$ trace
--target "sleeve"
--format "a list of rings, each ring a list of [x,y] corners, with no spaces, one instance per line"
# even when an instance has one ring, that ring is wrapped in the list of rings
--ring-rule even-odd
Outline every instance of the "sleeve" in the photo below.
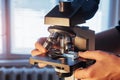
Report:
[[[95,14],[97,11],[99,6],[100,0],[74,0],[72,3],[74,7],[78,7],[77,6],[76,4],[80,4],[79,5],[81,4],[80,14],[81,15],[83,16],[85,20],[91,19]]]
[[[119,21],[119,25],[117,26],[116,27],[116,28],[119,32],[120,34],[120,19]]]

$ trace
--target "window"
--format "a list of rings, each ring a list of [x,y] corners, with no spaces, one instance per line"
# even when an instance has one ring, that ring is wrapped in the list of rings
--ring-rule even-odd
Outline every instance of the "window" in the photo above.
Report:
[[[34,48],[33,44],[35,43],[37,39],[43,36],[48,36],[48,32],[47,29],[48,25],[44,25],[44,19],[45,13],[46,15],[48,11],[52,9],[52,7],[54,7],[56,3],[56,0],[42,0],[44,1],[38,0],[11,0],[11,42],[12,40],[11,45],[12,43],[11,47],[11,51],[12,53],[27,54],[27,53],[30,54],[30,51]],[[52,4],[50,5],[47,4]]]
[[[57,4],[59,0],[4,0],[0,0],[0,52],[2,55],[6,55],[6,57],[15,58],[17,57],[22,58],[29,54],[30,55],[32,49],[34,49],[34,44],[38,38],[47,36],[49,35],[49,31],[48,33],[47,28],[51,25],[45,25],[44,22],[44,16]],[[96,33],[101,31],[108,27],[104,27],[103,29],[102,25],[107,25],[102,23],[106,21],[107,21],[107,16],[106,19],[103,17],[105,14],[104,9],[108,9],[108,6],[105,7],[107,8],[103,8],[104,4],[105,2],[105,4],[109,2],[109,0],[101,0],[100,7],[98,11],[95,16],[91,19],[87,21],[85,25],[89,26],[90,28],[96,31]],[[1,13],[7,13],[2,18]],[[4,20],[4,26],[2,25],[1,20],[3,20],[2,23]],[[4,34],[5,38],[3,37],[3,33],[6,32],[6,34]],[[5,4],[3,5],[2,3],[1,5],[1,1]],[[1,28],[5,27],[4,28],[4,29]],[[6,29],[5,30],[5,31],[2,30]],[[2,7],[2,11],[1,9]]]

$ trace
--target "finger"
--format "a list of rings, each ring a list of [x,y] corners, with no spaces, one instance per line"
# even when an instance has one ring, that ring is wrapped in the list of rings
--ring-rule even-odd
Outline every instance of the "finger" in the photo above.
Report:
[[[38,40],[37,42],[41,44],[42,44],[46,41],[47,37],[43,37],[39,39]]]
[[[105,56],[106,55],[108,55],[104,52],[100,51],[86,51],[84,52],[79,52],[79,56],[84,58],[91,59],[99,60]]]
[[[75,70],[74,74],[75,78],[80,79],[84,79],[88,77],[88,73],[87,73],[86,69],[79,69]]]
[[[37,50],[39,49],[35,49],[31,51],[31,55],[34,56],[40,55],[44,53]]]
[[[35,48],[39,50],[40,52],[45,53],[48,51],[42,46],[43,45],[38,42],[35,43]]]
[[[38,67],[42,68],[48,65],[43,63],[38,63]]]

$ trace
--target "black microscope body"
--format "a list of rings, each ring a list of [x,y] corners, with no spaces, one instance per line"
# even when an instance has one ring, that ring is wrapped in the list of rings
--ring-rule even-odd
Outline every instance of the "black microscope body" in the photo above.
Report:
[[[43,47],[47,49],[47,51],[46,56],[42,57],[38,56],[31,57],[30,59],[30,63],[34,65],[34,64],[43,63],[50,65],[55,68],[56,72],[59,73],[59,77],[63,78],[66,80],[68,79],[65,77],[69,77],[73,76],[73,73],[76,69],[81,68],[85,68],[95,63],[95,61],[93,60],[85,59],[78,56],[78,51],[85,52],[83,51],[90,50],[94,50],[95,48],[95,35],[94,31],[90,30],[89,27],[85,26],[78,26],[78,24],[82,24],[86,22],[86,20],[87,20],[93,17],[96,12],[98,8],[99,0],[77,0],[71,1],[67,0],[69,1],[60,1],[58,6],[57,4],[47,15],[46,15],[44,20],[45,24],[51,25],[48,29],[48,30],[50,33],[49,37],[46,40],[43,45]],[[56,48],[52,46],[57,45],[57,48]],[[73,79],[71,78],[70,78],[71,80]]]

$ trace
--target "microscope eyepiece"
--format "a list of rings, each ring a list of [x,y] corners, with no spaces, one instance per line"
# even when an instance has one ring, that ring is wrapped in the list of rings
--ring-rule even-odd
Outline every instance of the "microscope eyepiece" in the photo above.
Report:
[[[59,12],[64,13],[69,13],[72,9],[71,2],[70,1],[64,2],[60,1],[59,4]]]

